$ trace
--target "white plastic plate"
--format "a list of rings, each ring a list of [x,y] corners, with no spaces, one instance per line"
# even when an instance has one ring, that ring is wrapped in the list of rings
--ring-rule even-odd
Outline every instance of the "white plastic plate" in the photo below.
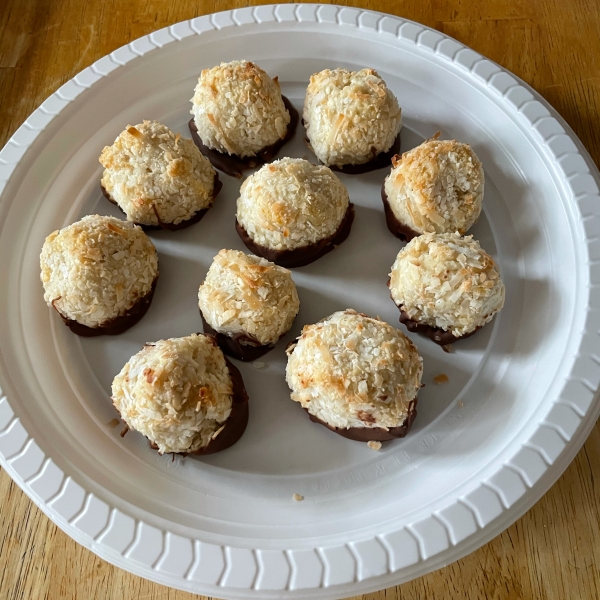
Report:
[[[581,144],[561,118],[533,90],[495,64],[448,37],[410,21],[354,8],[290,4],[249,8],[205,16],[155,32],[106,56],[65,84],[31,115],[0,153],[0,387],[0,453],[2,465],[35,503],[69,535],[111,563],[163,584],[219,598],[339,598],[398,584],[447,564],[483,545],[517,519],[552,485],[581,447],[600,411],[595,395],[600,381],[600,218],[599,175]],[[483,215],[471,232],[498,261],[508,290],[505,308],[491,324],[447,354],[427,339],[412,336],[425,360],[424,383],[415,426],[407,438],[385,444],[380,453],[314,425],[290,398],[284,379],[284,346],[302,327],[348,306],[402,327],[386,287],[387,274],[401,243],[386,230],[379,190],[387,170],[342,178],[357,209],[352,234],[338,249],[311,265],[294,271],[302,306],[293,331],[264,359],[266,369],[240,365],[251,399],[251,421],[241,441],[227,452],[201,459],[160,456],[135,431],[121,439],[110,400],[111,379],[144,342],[201,331],[196,291],[216,251],[224,247],[244,249],[233,228],[238,181],[228,178],[216,204],[201,223],[183,231],[151,233],[160,255],[161,273],[154,301],[144,320],[121,336],[85,340],[73,335],[44,303],[37,259],[45,236],[89,213],[120,214],[101,196],[99,154],[127,124],[156,118],[185,135],[194,85],[201,69],[240,57],[254,60],[282,82],[283,91],[299,109],[310,74],[326,67],[376,68],[398,97],[404,113],[403,151],[435,133],[471,143],[485,166],[486,186]],[[281,155],[311,157],[299,133]],[[444,372],[449,383],[437,387],[431,379]]]

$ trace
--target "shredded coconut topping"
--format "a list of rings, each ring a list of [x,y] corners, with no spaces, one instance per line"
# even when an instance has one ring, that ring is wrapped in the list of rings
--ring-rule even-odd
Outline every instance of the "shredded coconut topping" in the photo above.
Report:
[[[222,352],[216,345],[213,338],[202,334],[194,334],[186,337],[163,340],[147,345],[130,359],[112,382],[112,399],[114,405],[129,428],[140,432],[158,447],[159,453],[180,452],[191,452],[205,447],[222,427],[231,413],[233,388],[231,377]]]
[[[398,253],[390,274],[390,290],[393,301],[406,312],[411,319],[447,331],[458,337],[471,332],[489,322],[504,305],[505,289],[495,262],[471,236],[462,237],[457,233],[443,234],[424,234],[413,239]]]
[[[159,225],[159,218],[163,223],[178,224],[193,217],[195,213],[212,205],[215,171],[207,158],[205,158],[191,140],[183,138],[161,123],[147,120],[135,126],[129,125],[117,138],[112,146],[105,147],[99,159],[105,169],[102,179],[102,184],[112,198],[126,214],[127,220],[144,225]]]
[[[271,249],[280,250],[294,249],[308,245],[333,235],[339,227],[348,208],[349,202],[347,189],[328,167],[314,165],[303,159],[291,158],[285,158],[266,165],[245,180],[241,187],[237,205],[237,220],[244,228],[254,242]]]
[[[151,290],[153,282],[158,276],[158,256],[155,248],[148,236],[137,226],[113,217],[90,215],[61,230],[53,232],[45,240],[40,257],[41,275],[46,303],[60,312],[63,316],[88,327],[95,328],[125,313]]]
[[[290,329],[299,309],[299,298],[290,271],[267,260],[253,255],[247,255],[239,251],[223,249],[216,255],[204,281],[199,288],[199,307],[210,326],[218,332],[230,335],[243,334],[258,341],[264,345],[273,344]]]
[[[305,326],[296,343],[287,350],[288,357],[286,380],[292,391],[291,398],[319,419],[333,426],[343,428],[359,427],[374,428],[388,428],[403,425],[408,414],[410,403],[417,397],[422,375],[422,360],[414,344],[400,331],[384,322],[350,310],[335,313],[319,323]]]
[[[481,212],[484,190],[484,173],[482,165],[470,145],[452,140],[440,141],[432,137],[419,146],[393,159],[393,169],[385,181],[385,192],[394,215],[402,223],[418,233],[448,233],[457,231],[463,234],[476,222]]]
[[[244,61],[232,61],[210,69],[203,70],[199,79],[192,102],[192,114],[202,142],[211,149],[241,157],[255,156],[259,151],[285,137],[290,120],[290,116],[283,102],[277,78],[271,79],[268,74],[252,62]]]
[[[402,126],[401,110],[395,97],[374,69],[364,69],[354,72],[339,68],[334,70],[324,70],[311,76],[304,102],[303,118],[310,146],[319,160],[326,165],[362,164],[372,160],[378,153],[389,151]]]

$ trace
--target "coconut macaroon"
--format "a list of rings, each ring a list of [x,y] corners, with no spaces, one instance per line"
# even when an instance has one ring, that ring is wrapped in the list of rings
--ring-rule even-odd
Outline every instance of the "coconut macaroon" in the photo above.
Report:
[[[342,183],[328,167],[314,165],[303,159],[285,158],[264,166],[257,172],[245,180],[241,187],[237,205],[237,231],[248,248],[254,253],[285,267],[295,267],[309,264],[343,242],[349,234],[354,214],[353,206],[349,201],[348,192]]]
[[[238,251],[223,249],[215,256],[204,281],[199,288],[199,306],[206,332],[216,334],[217,342],[225,353],[242,360],[253,360],[271,350],[278,340],[290,329],[299,309],[299,298],[290,271],[264,259]]]
[[[248,400],[239,371],[226,359],[212,337],[201,334],[195,334],[185,337],[162,340],[147,345],[127,362],[112,382],[112,402],[128,428],[142,433],[160,453],[209,454],[231,446],[241,437],[248,419]]]
[[[226,63],[202,71],[192,101],[190,128],[195,141],[202,152],[206,154],[216,167],[231,175],[240,176],[242,171],[273,159],[279,148],[293,135],[298,119],[297,113],[287,99],[282,96],[277,78],[273,79],[262,69],[251,62],[243,60]]]
[[[71,330],[80,335],[87,336],[121,333],[137,322],[148,310],[159,273],[157,252],[152,242],[140,227],[113,217],[90,215],[61,230],[53,232],[45,240],[40,257],[41,275],[46,303],[57,311]]]
[[[412,331],[423,333],[439,345],[445,345],[469,336],[490,321],[504,305],[505,289],[497,265],[472,236],[462,237],[457,233],[443,234],[428,233],[414,238],[398,254],[391,270],[389,284],[391,297],[401,311],[400,320]]]
[[[105,169],[101,181],[101,186],[106,197],[121,208],[128,220],[147,228],[180,229],[199,221],[211,206],[221,186],[216,172],[192,141],[172,132],[168,127],[156,121],[146,121],[134,126],[129,125],[117,138],[112,146],[105,147],[99,159]]]
[[[382,195],[388,227],[393,234],[402,239],[407,240],[424,233],[447,233],[458,232],[463,235],[478,219],[481,211],[484,192],[484,173],[482,165],[470,145],[452,140],[437,140],[437,135],[404,154],[392,158],[393,168],[382,186]]]
[[[304,326],[301,337],[287,348],[288,358],[286,380],[292,392],[290,397],[307,411],[311,419],[348,438],[363,441],[382,441],[404,436],[409,430],[416,415],[417,394],[421,386],[422,360],[414,344],[400,331],[384,322],[350,310],[335,313],[317,324]]]
[[[311,76],[304,102],[303,117],[308,143],[317,157],[322,163],[335,169],[350,173],[360,173],[388,166],[392,155],[398,152],[400,143],[399,133],[402,125],[401,110],[394,94],[388,89],[384,81],[373,68],[354,71],[339,68],[332,70],[324,70]]]

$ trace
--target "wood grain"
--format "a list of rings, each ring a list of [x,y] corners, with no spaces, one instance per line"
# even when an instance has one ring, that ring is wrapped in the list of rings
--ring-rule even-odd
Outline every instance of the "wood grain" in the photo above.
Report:
[[[359,597],[363,600],[472,599],[566,599],[589,600],[600,598],[600,425],[596,426],[582,450],[554,487],[524,516],[493,541],[467,557],[436,572],[398,587]],[[600,10],[596,0],[421,0],[363,0],[338,3],[388,12],[418,21],[448,34],[509,69],[534,87],[561,113],[586,146],[597,165],[600,159]],[[0,147],[42,101],[84,67],[129,41],[175,22],[211,12],[265,2],[221,0],[1,0],[0,5]],[[0,472],[0,596],[1,600],[137,598],[147,600],[189,600],[199,597],[166,588],[119,570],[82,548],[51,523],[27,498],[4,472]]]

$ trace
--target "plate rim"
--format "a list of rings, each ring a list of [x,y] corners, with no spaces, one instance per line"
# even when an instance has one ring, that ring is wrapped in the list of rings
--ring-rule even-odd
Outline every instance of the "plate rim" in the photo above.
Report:
[[[72,538],[114,565],[161,584],[193,592],[233,598],[266,598],[297,597],[333,598],[372,591],[407,581],[457,560],[492,539],[527,511],[558,479],[584,443],[600,413],[597,390],[600,380],[600,366],[591,349],[599,334],[588,317],[578,352],[560,396],[552,406],[570,411],[571,427],[565,431],[564,412],[550,410],[526,443],[479,487],[487,491],[479,500],[483,505],[491,493],[503,511],[487,523],[478,523],[477,507],[468,507],[454,499],[454,504],[469,512],[478,526],[476,531],[456,543],[452,540],[451,527],[437,514],[398,530],[368,539],[350,541],[339,547],[280,551],[216,545],[162,531],[162,552],[151,564],[129,558],[131,551],[154,527],[112,508],[82,487],[45,455],[36,474],[24,480],[12,463],[39,448],[16,415],[6,395],[0,389],[0,465],[47,516]],[[88,66],[48,97],[21,125],[0,152],[0,205],[6,184],[29,147],[61,111],[95,83],[127,63],[163,46],[206,32],[253,23],[304,22],[357,28],[415,44],[473,75],[525,117],[562,173],[573,202],[577,204],[586,231],[588,275],[588,298],[587,315],[600,308],[600,290],[594,285],[592,268],[600,263],[600,249],[595,249],[592,240],[600,235],[600,175],[584,146],[561,116],[530,86],[504,68],[443,33],[404,18],[366,9],[320,4],[274,4],[228,10],[173,24],[130,42]],[[120,518],[134,521],[134,539],[120,554],[101,541],[121,524]],[[353,580],[326,587],[325,574],[334,572],[341,553],[353,563]],[[393,549],[404,545],[414,547],[416,561],[399,567]],[[570,155],[582,157],[588,172],[576,166],[569,173],[559,162]],[[192,554],[183,573],[170,568],[191,544]],[[385,558],[385,573],[371,568],[373,551]],[[252,574],[245,585],[237,585],[231,577],[232,571]],[[512,498],[515,476],[526,491],[511,503],[504,498]],[[59,489],[48,498],[37,491],[40,481]],[[66,518],[54,504],[65,507],[80,506],[76,513]],[[319,585],[305,585],[316,568],[321,570]],[[191,578],[197,568],[203,568],[203,584]],[[548,120],[559,126],[547,132]],[[287,569],[285,583],[277,573]],[[105,525],[96,532],[98,521]]]

